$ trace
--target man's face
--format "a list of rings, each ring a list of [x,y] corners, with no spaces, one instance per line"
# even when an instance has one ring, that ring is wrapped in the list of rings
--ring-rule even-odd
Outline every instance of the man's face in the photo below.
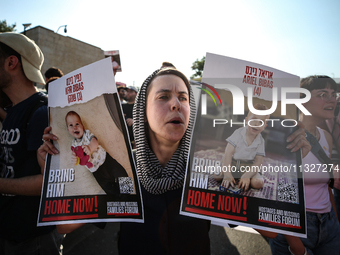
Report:
[[[127,94],[125,89],[121,88],[122,89],[119,89],[118,93],[119,91],[119,96],[121,100],[125,100],[126,98],[126,94]]]
[[[134,102],[137,94],[134,90],[130,89],[127,89],[126,100],[129,102]]]

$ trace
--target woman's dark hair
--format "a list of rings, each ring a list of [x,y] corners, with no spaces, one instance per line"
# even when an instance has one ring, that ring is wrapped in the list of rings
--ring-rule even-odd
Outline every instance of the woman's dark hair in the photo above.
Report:
[[[149,80],[149,85],[150,85],[155,78],[159,76],[166,75],[173,75],[177,76],[183,80],[189,92],[190,90],[190,83],[186,76],[181,72],[174,68],[162,68],[164,69],[160,69],[155,76],[154,75],[150,81]],[[149,87],[148,85],[147,92],[147,96],[148,94],[148,93],[150,86]]]
[[[175,68],[176,70],[176,68],[172,63],[165,61],[163,62],[162,63],[161,69],[162,68],[169,68],[167,67]]]
[[[60,78],[61,77],[52,77],[45,83],[45,87],[47,94],[48,92],[49,83],[50,83]]]
[[[1,42],[0,43],[0,60],[3,61],[8,57],[12,55],[16,56],[19,60],[21,64],[21,55],[16,51],[12,49],[12,48]]]
[[[312,75],[314,76],[309,76],[305,78],[301,79],[300,83],[300,87],[303,88],[304,88],[310,91],[317,89],[321,89],[328,88],[332,89],[335,91],[337,91],[337,85],[335,81],[331,78],[329,76],[321,75]]]
[[[46,74],[44,74],[47,79],[49,79],[53,77],[62,77],[64,75],[62,71],[59,69],[55,67],[52,67],[48,69],[45,73]]]

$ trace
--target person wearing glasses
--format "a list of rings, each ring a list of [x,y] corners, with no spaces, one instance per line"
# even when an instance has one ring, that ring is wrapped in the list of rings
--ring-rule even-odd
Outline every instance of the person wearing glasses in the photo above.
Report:
[[[271,249],[273,254],[296,254],[294,255],[307,254],[339,254],[340,248],[340,226],[336,214],[334,199],[330,183],[332,176],[328,171],[316,171],[318,164],[324,165],[313,152],[314,145],[311,142],[312,150],[302,160],[304,171],[304,178],[305,198],[307,225],[307,238],[299,238],[280,234],[274,239],[270,240]],[[328,132],[318,127],[318,124],[324,120],[333,118],[336,105],[336,84],[334,80],[327,76],[310,76],[301,80],[300,87],[309,90],[311,94],[311,99],[303,105],[312,115],[300,114],[300,121],[304,124],[305,132],[315,138],[321,146],[327,156],[330,157],[332,150],[332,137]]]

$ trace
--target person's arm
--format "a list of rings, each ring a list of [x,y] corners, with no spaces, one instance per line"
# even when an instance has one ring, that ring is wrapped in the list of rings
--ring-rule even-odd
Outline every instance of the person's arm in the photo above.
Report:
[[[0,178],[0,193],[7,194],[19,195],[28,196],[37,196],[41,195],[43,177],[44,165],[41,169],[41,173],[39,174],[28,176],[17,178]],[[38,161],[38,162],[40,166],[39,159]]]
[[[0,193],[7,194],[27,196],[40,196],[41,194],[43,179],[43,169],[41,169],[40,173],[17,178],[0,178]],[[35,111],[30,120],[31,126],[30,130],[28,127],[26,134],[25,139],[27,139],[27,150],[35,151],[37,144],[41,142],[41,134],[45,120],[47,123],[47,108],[41,107]],[[40,166],[39,159],[38,161]]]
[[[74,166],[78,165],[77,164],[78,157],[77,157],[75,152],[71,151],[71,158],[70,156],[71,164]]]
[[[43,176],[42,174],[39,174],[35,175],[18,178],[0,178],[0,193],[7,194],[19,195],[28,196],[37,196],[41,195],[42,184],[43,180]]]
[[[337,213],[334,197],[333,192],[331,188],[329,186],[328,188],[330,201],[332,205],[332,207],[337,217],[337,218],[339,222],[338,211]]]
[[[133,124],[133,119],[132,118],[128,118],[127,117],[126,122],[128,126],[132,126]]]
[[[285,235],[285,237],[288,243],[289,247],[291,253],[295,255],[300,255],[309,254],[306,251],[306,249],[300,238],[298,237],[293,236]]]
[[[332,136],[327,131],[323,130],[322,131],[324,132],[326,140],[329,146],[329,151],[330,155],[332,154],[333,142]],[[328,188],[330,201],[331,203],[338,220],[339,221],[338,213],[336,209],[334,197],[332,190],[329,186]]]
[[[299,128],[295,131],[289,136],[288,135],[287,142],[289,143],[286,148],[291,150],[291,152],[295,152],[301,149],[302,153],[302,158],[303,158],[308,154],[311,149],[311,145],[310,144],[307,140],[305,136],[304,126],[302,122],[298,121],[298,126]]]
[[[222,161],[222,169],[225,169],[225,171],[224,172],[222,171],[223,179],[221,185],[226,188],[228,188],[230,184],[233,188],[235,184],[236,184],[232,174],[229,170],[229,167],[231,167],[232,159],[233,156],[235,152],[235,147],[229,143],[228,142],[226,149],[225,154]],[[226,167],[226,170],[225,168],[224,167]]]
[[[86,224],[84,223],[76,223],[72,224],[65,224],[57,225],[56,227],[59,234],[68,234],[81,227]]]
[[[228,152],[227,154],[227,148],[228,150],[229,143],[228,143],[225,150],[225,154],[224,154],[221,162],[222,164],[221,168],[223,169],[223,165],[224,166],[228,167],[224,164],[226,164],[230,161],[226,158],[228,158],[230,153]],[[212,173],[212,177],[216,179],[217,181],[221,181],[223,178],[224,174],[222,170],[220,171],[222,172],[216,173],[217,172]],[[231,161],[230,162],[231,164]]]
[[[263,156],[257,155],[256,154],[254,162],[252,165],[251,171],[247,172],[246,172],[241,176],[238,186],[239,184],[239,188],[244,188],[245,192],[246,191],[249,189],[251,178],[255,176],[253,175],[256,175],[258,171],[254,171],[254,169],[259,169],[261,165],[263,160]]]
[[[99,144],[97,139],[94,135],[91,139],[89,144],[87,145],[83,145],[82,147],[84,151],[87,155],[90,155],[98,148]]]
[[[268,231],[258,229],[254,229],[261,234],[263,236],[269,238],[277,238],[275,237],[279,234],[277,233],[276,233]]]
[[[42,138],[44,141],[44,143],[38,148],[37,152],[37,156],[38,162],[42,170],[41,171],[43,174],[45,163],[47,153],[48,154],[55,155],[59,153],[59,152],[56,148],[52,143],[51,141],[57,141],[58,139],[59,138],[51,133],[50,133],[52,129],[51,127],[47,127],[44,129],[44,133]]]

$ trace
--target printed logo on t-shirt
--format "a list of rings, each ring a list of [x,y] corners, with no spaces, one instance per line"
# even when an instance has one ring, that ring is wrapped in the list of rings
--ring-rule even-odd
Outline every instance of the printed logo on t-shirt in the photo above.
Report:
[[[14,177],[14,173],[13,166],[9,166],[8,164],[13,164],[15,160],[12,154],[13,154],[13,148],[9,147],[6,146],[9,145],[14,145],[18,143],[20,139],[20,131],[17,127],[16,129],[4,130],[1,131],[0,136],[1,147],[0,150],[0,177],[3,178],[12,178]]]

